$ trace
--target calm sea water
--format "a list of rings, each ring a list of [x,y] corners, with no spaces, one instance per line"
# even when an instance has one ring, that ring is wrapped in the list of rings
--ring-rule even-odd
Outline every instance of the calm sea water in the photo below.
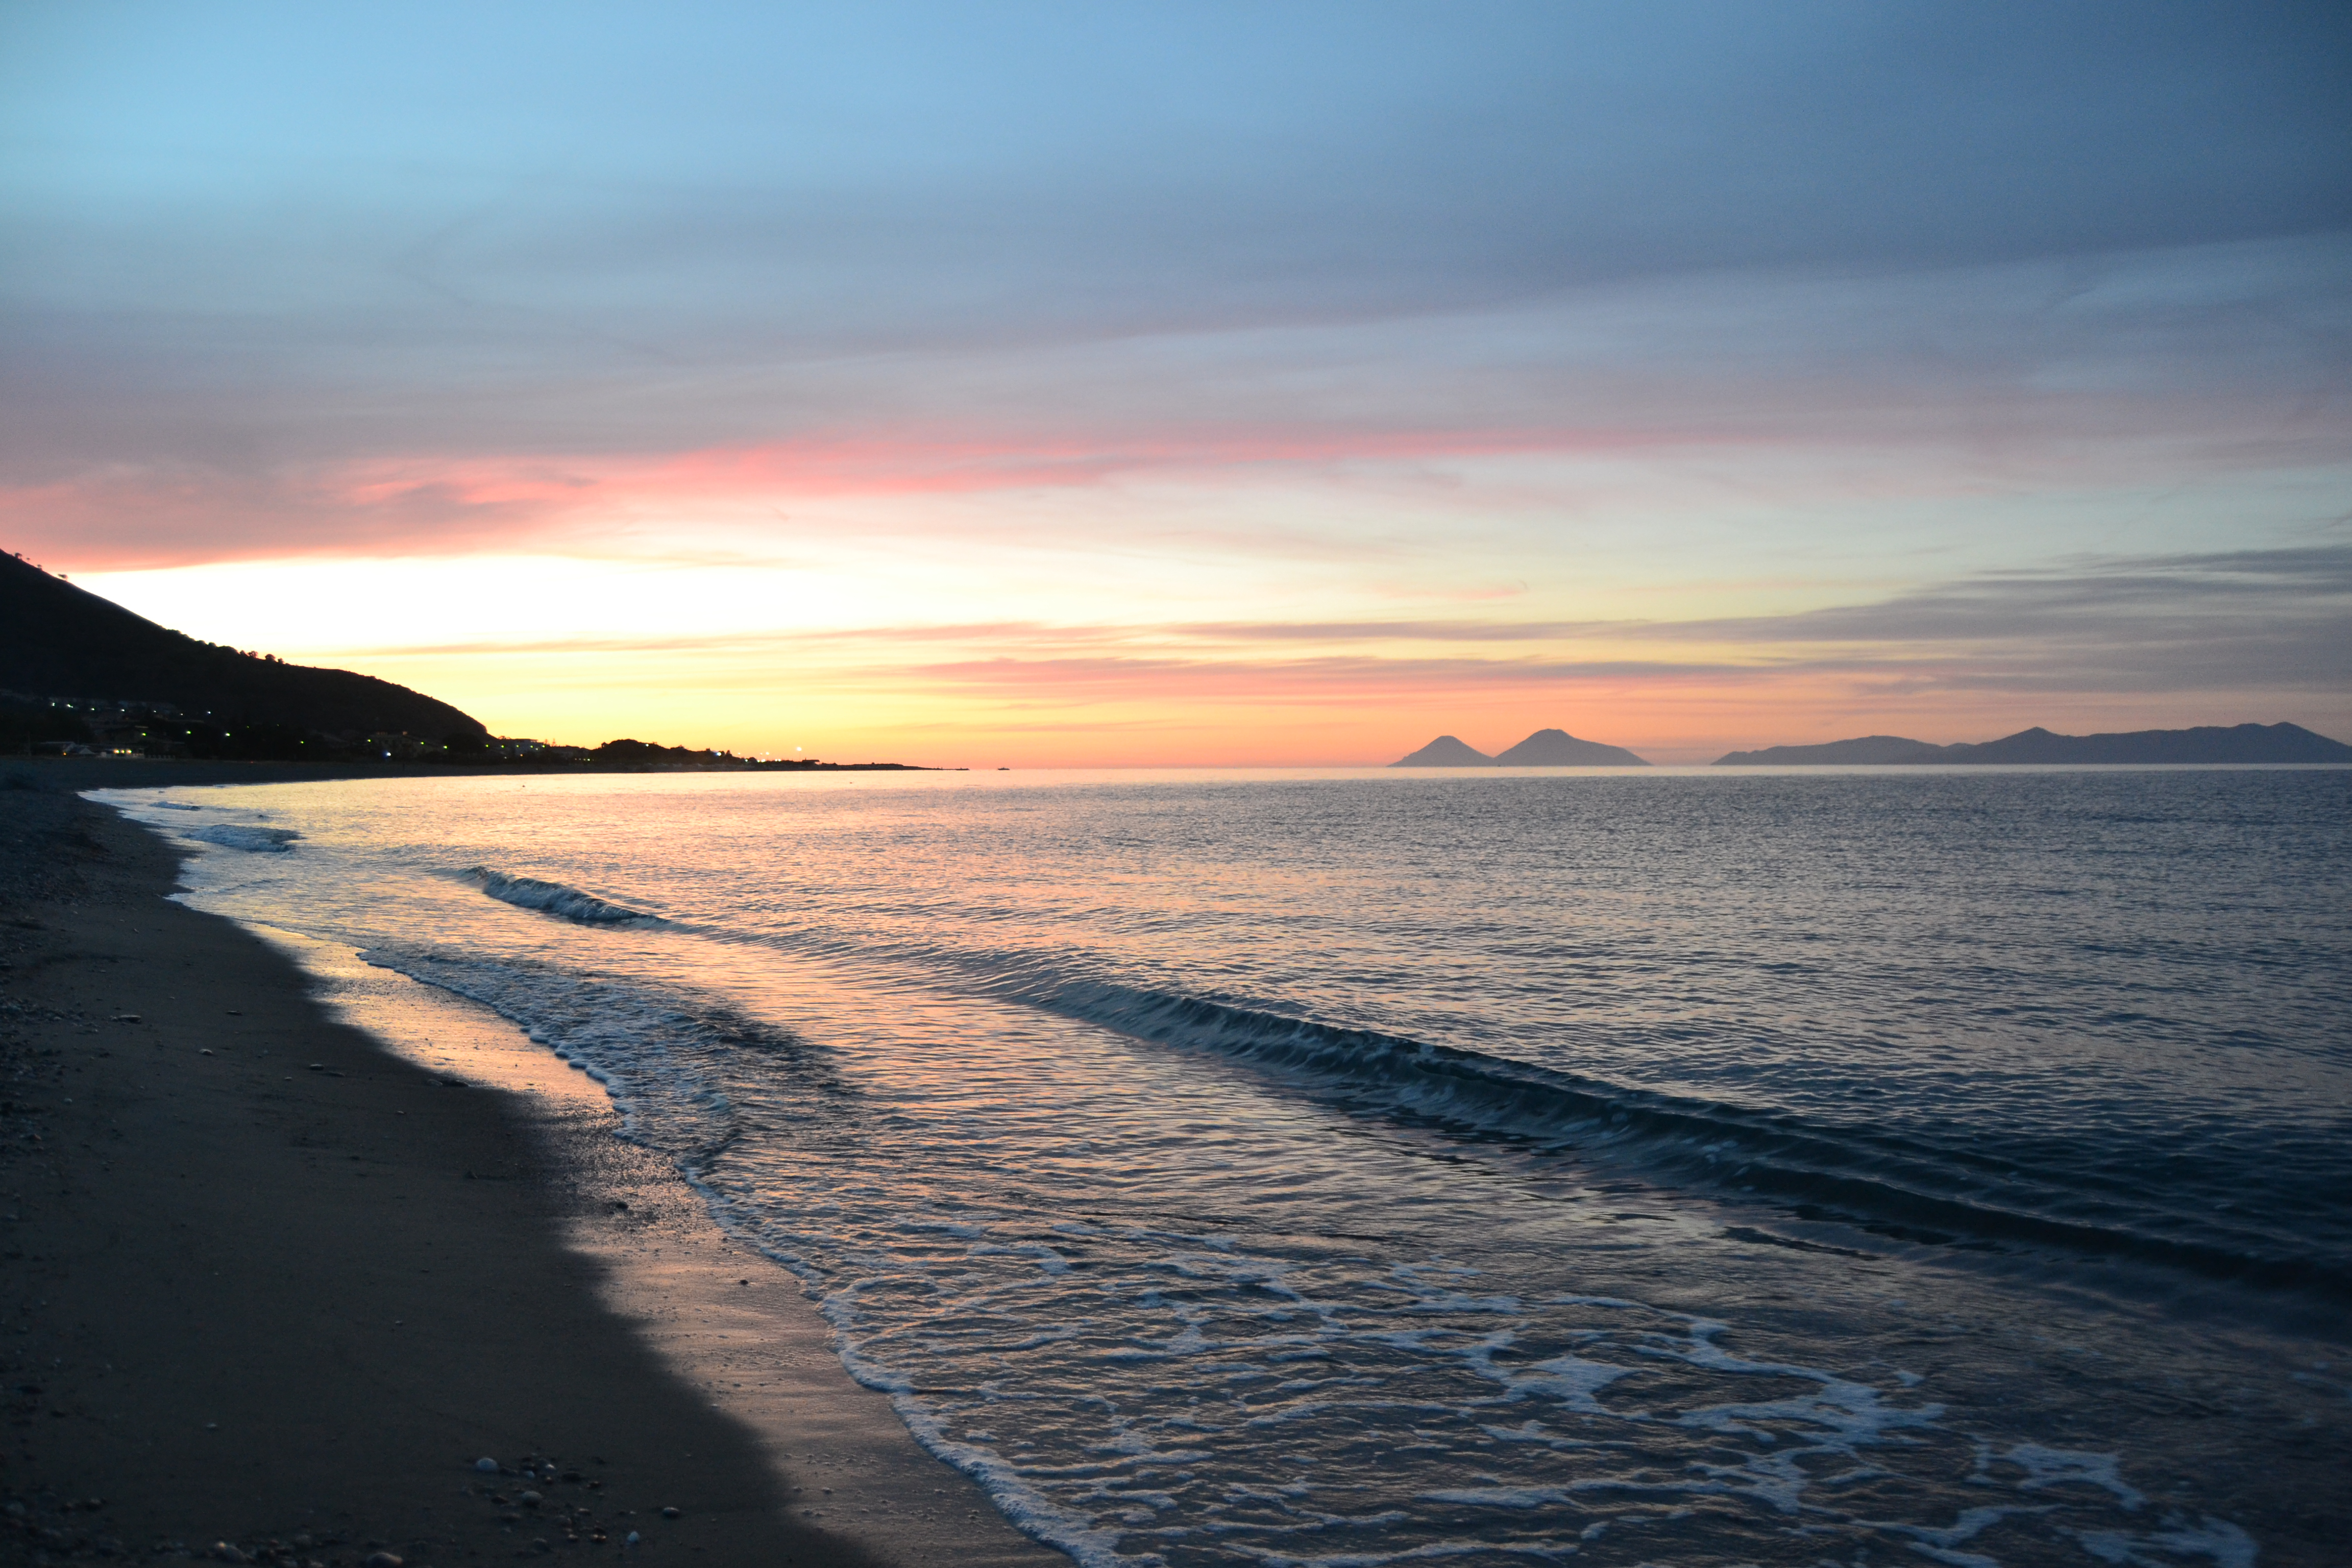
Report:
[[[671,1154],[725,1225],[803,1279],[837,1327],[845,1362],[1021,1525],[1087,1563],[2242,1563],[2340,1561],[2351,1539],[2352,1071],[2352,771],[1898,771],[1879,773],[745,776],[403,781],[121,794],[116,803],[198,846],[191,902],[363,949],[370,961],[488,1004],[608,1088],[628,1136]]]

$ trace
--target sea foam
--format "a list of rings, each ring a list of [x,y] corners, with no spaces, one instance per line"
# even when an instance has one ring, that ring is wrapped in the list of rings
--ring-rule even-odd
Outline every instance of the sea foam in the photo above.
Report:
[[[285,853],[302,835],[295,830],[231,824],[215,824],[184,830],[184,837],[200,841],[248,852],[266,853]]]
[[[477,865],[463,874],[489,897],[520,908],[552,914],[567,920],[588,924],[614,924],[658,919],[562,883],[513,875]]]

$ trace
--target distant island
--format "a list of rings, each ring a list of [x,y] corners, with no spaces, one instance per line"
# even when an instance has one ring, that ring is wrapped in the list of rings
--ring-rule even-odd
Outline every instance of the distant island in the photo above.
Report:
[[[1871,736],[1819,744],[1782,746],[1729,753],[1716,760],[1717,766],[1790,766],[1953,764],[2139,764],[2352,763],[2352,747],[2285,721],[2266,726],[2249,722],[2229,727],[2213,726],[2077,736],[2060,735],[2039,726],[1989,742],[1941,745],[1893,736]]]
[[[275,656],[207,643],[157,625],[11,553],[0,551],[0,754],[349,763],[438,763],[475,771],[932,771],[896,763],[835,763],[799,758],[771,761],[622,738],[591,748],[491,735],[481,721],[446,702],[388,681],[348,671],[289,664]]]
[[[1451,768],[1649,766],[1647,761],[1624,748],[1578,739],[1557,728],[1541,729],[1495,757],[1479,752],[1452,735],[1443,735],[1389,767],[1446,767]]]

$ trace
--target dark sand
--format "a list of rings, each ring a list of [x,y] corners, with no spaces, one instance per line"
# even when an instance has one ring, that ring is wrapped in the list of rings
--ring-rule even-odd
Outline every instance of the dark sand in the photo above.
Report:
[[[920,1454],[877,1396],[854,1387],[824,1349],[822,1322],[780,1271],[731,1252],[686,1191],[650,1158],[610,1138],[611,1112],[515,1037],[505,1056],[439,1022],[400,1052],[347,1025],[285,952],[230,922],[167,901],[177,858],[152,835],[53,787],[51,772],[0,769],[0,1244],[1,1562],[159,1555],[353,1564],[386,1551],[415,1565],[549,1554],[714,1563],[1066,1563],[1011,1531],[962,1477]],[[71,786],[158,782],[113,771]],[[520,1079],[556,1079],[537,1096]]]

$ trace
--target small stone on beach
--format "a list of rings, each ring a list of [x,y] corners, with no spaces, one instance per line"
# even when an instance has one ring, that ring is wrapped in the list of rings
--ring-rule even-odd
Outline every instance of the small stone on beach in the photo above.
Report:
[[[682,1510],[673,1506],[665,1508],[661,1510],[663,1518],[673,1520],[682,1517]]]
[[[474,1462],[474,1468],[479,1472],[492,1474],[497,1473],[499,1468],[497,1459],[484,1456]]]

